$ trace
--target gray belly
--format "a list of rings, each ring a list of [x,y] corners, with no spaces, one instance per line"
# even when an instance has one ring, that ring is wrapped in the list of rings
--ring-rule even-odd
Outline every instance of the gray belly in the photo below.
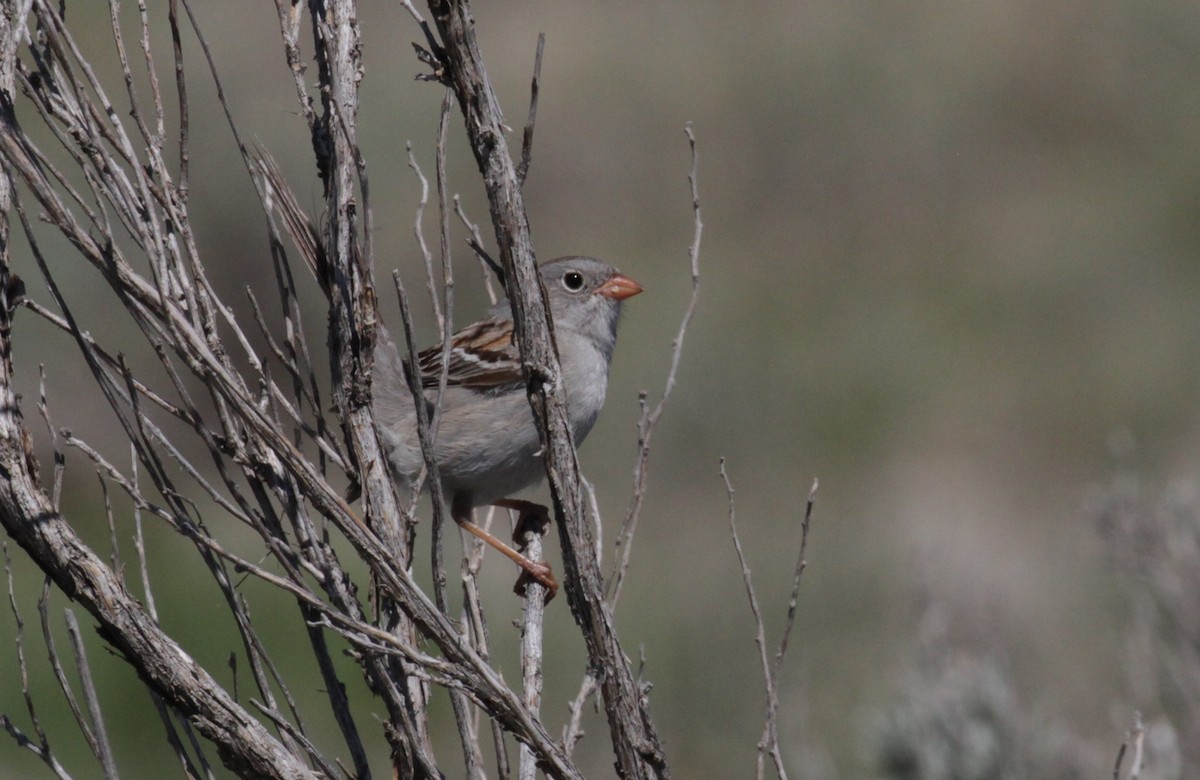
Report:
[[[483,393],[468,388],[449,387],[444,398],[434,451],[442,483],[448,494],[469,493],[472,506],[481,506],[514,494],[540,481],[545,475],[541,444],[528,401],[523,392]],[[404,483],[411,484],[423,466],[416,429],[415,414],[409,413],[395,426],[383,431],[392,471]],[[570,397],[568,401],[576,445],[585,438],[595,421],[603,395],[602,389],[599,399]]]

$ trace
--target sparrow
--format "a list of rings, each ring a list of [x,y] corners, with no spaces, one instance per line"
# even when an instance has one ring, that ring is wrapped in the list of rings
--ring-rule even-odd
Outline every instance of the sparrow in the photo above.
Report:
[[[545,585],[551,598],[558,587],[548,564],[531,560],[472,522],[474,508],[491,505],[547,515],[546,507],[509,498],[543,478],[542,445],[527,397],[509,301],[500,300],[485,319],[453,333],[448,359],[447,385],[441,401],[433,449],[443,490],[448,497],[454,522],[512,559],[529,576]],[[643,287],[605,262],[590,257],[572,256],[551,260],[539,266],[557,346],[571,429],[576,446],[591,432],[603,405],[623,300],[643,292]],[[405,372],[408,368],[390,335],[380,326],[372,378],[373,409],[391,472],[400,487],[410,489],[425,465],[417,432],[417,418]],[[431,420],[443,369],[443,344],[420,351],[416,367]]]

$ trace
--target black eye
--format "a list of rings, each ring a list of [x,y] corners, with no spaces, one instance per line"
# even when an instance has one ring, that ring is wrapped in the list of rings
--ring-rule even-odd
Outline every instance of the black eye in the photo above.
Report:
[[[575,292],[581,290],[584,284],[584,279],[581,273],[573,271],[565,273],[562,279],[562,284],[568,291]]]

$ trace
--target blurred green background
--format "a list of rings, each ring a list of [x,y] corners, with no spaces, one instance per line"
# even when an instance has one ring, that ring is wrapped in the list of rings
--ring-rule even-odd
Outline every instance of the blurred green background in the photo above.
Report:
[[[688,335],[677,390],[655,436],[649,494],[618,619],[626,650],[644,654],[654,711],[677,778],[749,776],[765,708],[751,617],[730,538],[718,457],[727,457],[740,526],[773,643],[782,627],[807,487],[821,479],[795,631],[780,686],[783,751],[793,775],[872,776],[863,733],[912,664],[918,622],[930,602],[946,612],[956,641],[1004,664],[1027,711],[1061,721],[1109,768],[1134,708],[1154,709],[1128,692],[1124,597],[1082,508],[1089,491],[1126,467],[1159,482],[1195,471],[1200,423],[1200,264],[1197,257],[1200,158],[1200,5],[1180,1],[808,2],[477,2],[478,39],[519,149],[537,33],[547,34],[533,164],[525,192],[539,257],[581,252],[609,259],[648,289],[628,303],[605,414],[581,453],[610,533],[629,502],[640,388],[657,400],[690,284],[686,253],[692,235],[685,122],[695,123],[704,230],[700,307]],[[360,142],[369,168],[380,297],[394,322],[391,268],[419,285],[420,263],[411,232],[419,187],[405,160],[407,140],[430,178],[441,87],[415,81],[417,29],[397,2],[361,3],[364,54]],[[196,3],[241,133],[274,155],[313,214],[323,202],[270,3]],[[271,289],[262,217],[190,35],[185,37],[193,115],[193,213],[199,241],[231,305],[245,315],[243,286]],[[38,362],[47,363],[54,423],[100,439],[116,434],[69,342],[22,314],[17,322],[17,358],[31,420]],[[179,540],[160,529],[150,541],[172,563],[153,570],[165,626],[218,675],[236,644],[215,607],[212,626],[195,615],[214,592]],[[94,642],[93,655],[128,776],[157,776],[140,740],[159,733],[135,679]],[[562,600],[552,604],[546,719],[556,727],[584,669],[582,649]],[[287,658],[298,621],[283,607],[261,610],[299,698],[318,710],[323,699],[305,657]],[[494,586],[492,636],[510,680],[516,675],[510,566],[490,557],[485,572]],[[491,237],[481,188],[454,109],[450,147],[451,189]],[[88,271],[63,271],[73,301],[114,343],[133,328],[108,318],[113,302]],[[457,321],[465,324],[485,306],[479,278],[456,229]],[[41,579],[18,559],[15,568],[30,660],[44,666],[35,609]],[[592,718],[580,752],[591,777],[611,774],[602,718]],[[111,79],[111,43],[102,8],[70,8],[95,33],[87,45]],[[0,655],[0,711],[22,715],[14,653]],[[108,536],[94,495],[67,511],[99,545]],[[0,740],[0,768],[34,772],[33,758]],[[323,345],[325,316],[310,288],[309,344]],[[95,476],[73,456],[67,486],[95,493]],[[28,255],[17,257],[34,297],[47,300]],[[0,622],[0,639],[11,649],[12,615]],[[435,337],[425,310],[422,340]]]

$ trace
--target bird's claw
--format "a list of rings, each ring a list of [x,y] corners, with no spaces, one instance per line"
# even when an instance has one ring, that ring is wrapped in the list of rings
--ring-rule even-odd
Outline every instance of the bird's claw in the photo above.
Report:
[[[523,552],[527,545],[526,534],[531,532],[544,537],[548,532],[550,524],[549,510],[544,506],[530,502],[523,502],[524,505],[519,508],[519,515],[513,530],[513,540]]]
[[[529,561],[529,565],[522,568],[522,572],[513,590],[518,596],[526,597],[529,584],[536,582],[546,588],[545,603],[549,603],[555,596],[559,586],[552,572],[552,568],[549,563],[542,561]]]

